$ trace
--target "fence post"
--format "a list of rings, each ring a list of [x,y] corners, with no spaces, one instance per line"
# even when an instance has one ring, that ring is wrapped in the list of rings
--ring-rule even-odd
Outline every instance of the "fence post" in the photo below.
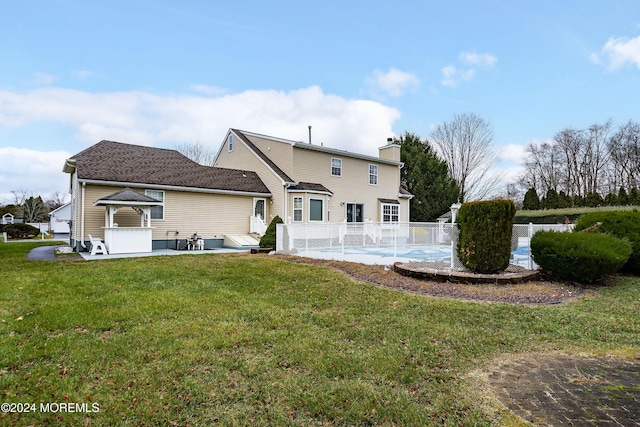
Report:
[[[528,249],[528,269],[531,270],[533,266],[532,256],[531,249],[531,240],[533,233],[533,226],[532,222],[530,222],[528,228],[528,246],[527,251]]]

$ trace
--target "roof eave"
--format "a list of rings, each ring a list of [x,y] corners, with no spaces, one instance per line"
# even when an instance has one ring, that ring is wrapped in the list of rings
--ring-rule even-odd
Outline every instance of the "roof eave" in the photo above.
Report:
[[[168,185],[152,184],[128,182],[108,181],[85,179],[78,179],[78,182],[88,184],[108,186],[116,186],[133,187],[149,189],[170,190],[176,191],[195,192],[215,194],[237,195],[259,197],[271,197],[273,193],[269,192],[250,191],[215,189],[195,187],[174,186]]]

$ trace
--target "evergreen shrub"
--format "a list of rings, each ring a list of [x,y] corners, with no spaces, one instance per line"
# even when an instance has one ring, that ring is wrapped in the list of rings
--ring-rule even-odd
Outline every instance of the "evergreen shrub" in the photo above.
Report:
[[[40,230],[26,223],[16,223],[12,224],[8,224],[2,227],[2,232],[6,232],[8,237],[14,239],[30,239],[35,237],[40,234]]]
[[[275,250],[276,246],[276,225],[281,223],[282,225],[283,221],[279,216],[275,216],[267,228],[264,235],[260,238],[259,247],[262,248],[271,248]]]
[[[466,203],[462,204],[456,220],[460,231],[457,249],[459,259],[467,268],[476,273],[487,274],[496,273],[504,270],[508,267],[511,254],[511,244],[513,221],[516,209],[514,203],[509,200],[491,200]]]
[[[530,245],[531,253],[534,260],[540,266],[542,270],[550,272],[553,276],[566,280],[590,283],[600,279],[606,275],[616,272],[625,264],[631,253],[631,245],[628,241],[606,234],[595,233],[544,231],[539,231],[533,235]]]
[[[583,215],[577,222],[574,231],[581,231],[587,229],[597,232],[610,234],[616,237],[628,239],[632,247],[632,253],[623,269],[635,273],[640,273],[640,212],[636,210],[631,211],[620,211],[596,212]]]

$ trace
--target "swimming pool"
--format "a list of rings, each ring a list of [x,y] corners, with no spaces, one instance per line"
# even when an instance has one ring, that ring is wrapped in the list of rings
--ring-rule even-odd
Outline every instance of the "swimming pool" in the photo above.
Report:
[[[441,262],[450,262],[452,253],[450,245],[431,245],[427,246],[399,246],[395,248],[391,246],[381,247],[374,246],[356,247],[337,247],[307,250],[300,251],[297,255],[315,258],[339,260],[358,262],[366,264],[376,264],[387,265],[397,261],[402,262],[428,261]],[[518,246],[511,254],[510,264],[514,264],[527,268],[533,268],[530,259],[529,250],[529,246]]]

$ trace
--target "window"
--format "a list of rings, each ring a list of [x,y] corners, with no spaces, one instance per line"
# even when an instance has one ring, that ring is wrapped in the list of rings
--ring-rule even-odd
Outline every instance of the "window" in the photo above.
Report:
[[[151,206],[151,220],[164,220],[164,191],[158,190],[145,190],[145,195],[146,195],[162,202],[162,205],[158,206]]]
[[[395,204],[382,204],[382,222],[387,223],[395,223],[399,222],[399,205]]]
[[[377,185],[378,183],[378,166],[374,164],[369,164],[369,184],[372,185]]]
[[[323,199],[309,199],[309,221],[323,221]]]
[[[231,152],[233,151],[233,135],[229,135],[227,143],[228,147],[228,151]]]
[[[332,158],[331,161],[331,175],[340,177],[342,174],[342,160],[338,158]]]
[[[299,222],[303,221],[303,198],[301,197],[294,197],[293,202],[293,221],[295,222]]]

